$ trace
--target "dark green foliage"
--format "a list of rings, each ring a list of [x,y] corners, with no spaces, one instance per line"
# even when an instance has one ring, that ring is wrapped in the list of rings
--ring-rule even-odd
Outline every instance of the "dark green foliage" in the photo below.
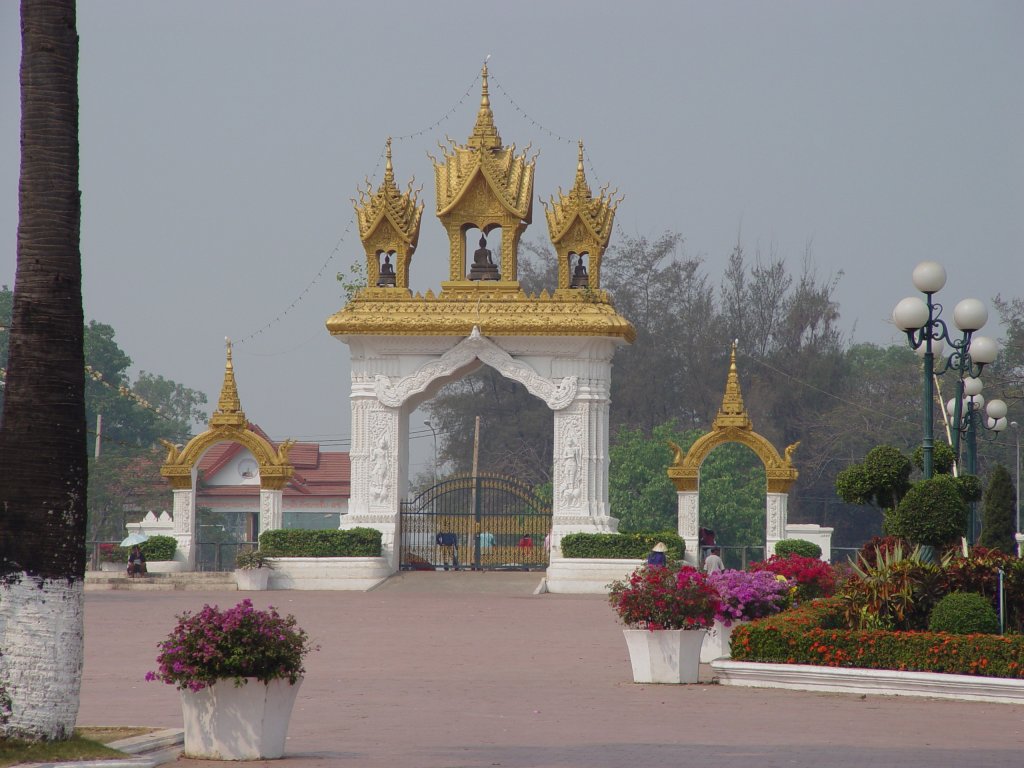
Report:
[[[246,550],[238,553],[236,557],[236,569],[243,570],[250,570],[262,568],[267,565],[265,554],[258,550]]]
[[[172,536],[157,535],[151,537],[141,544],[140,548],[147,561],[166,561],[173,560],[177,546],[177,542],[176,538]]]
[[[930,479],[920,481],[909,490],[895,509],[886,511],[886,533],[904,538],[919,544],[941,547],[955,541],[965,533],[968,517],[968,507],[961,494],[959,485],[954,478],[947,475],[937,475]]]
[[[381,555],[381,532],[375,529],[363,528],[355,528],[347,530],[268,530],[259,536],[259,550],[265,557],[376,557]]]
[[[955,461],[955,455],[950,444],[939,441],[933,444],[932,458],[933,468],[933,474],[951,474]],[[913,464],[919,469],[923,471],[923,447],[919,445],[914,451],[912,455]]]
[[[560,544],[563,556],[570,558],[645,559],[658,541],[665,543],[668,548],[666,555],[668,560],[681,560],[685,551],[685,543],[676,533],[668,531],[657,533],[618,533],[614,534],[596,533],[575,533],[563,537]]]
[[[933,609],[929,621],[929,632],[946,632],[956,634],[994,634],[999,632],[999,621],[998,616],[989,601],[980,594],[971,592],[953,592],[942,598]]]
[[[841,499],[849,503],[861,505],[873,504],[882,509],[891,509],[895,507],[910,488],[909,478],[912,470],[911,461],[896,448],[888,445],[880,445],[869,451],[862,463],[854,465],[838,473],[836,480],[836,490]]]
[[[1015,552],[1015,541],[1014,534],[1016,529],[1015,490],[1009,471],[1002,464],[997,464],[990,472],[988,478],[988,486],[985,491],[982,513],[983,526],[979,543],[985,547],[998,549],[1005,553],[1010,554]]]
[[[893,670],[920,671],[1024,679],[1024,636],[973,635],[965,636],[925,632],[903,632],[835,629],[842,620],[842,605],[838,597],[804,604],[798,608],[737,627],[733,630],[731,657],[736,661],[801,664]]]
[[[961,496],[968,503],[980,501],[983,496],[983,487],[980,478],[974,475],[962,475],[956,479]]]
[[[777,542],[775,546],[775,554],[785,557],[794,554],[805,557],[816,558],[820,558],[822,553],[821,547],[814,543],[806,540],[798,539],[790,539]]]

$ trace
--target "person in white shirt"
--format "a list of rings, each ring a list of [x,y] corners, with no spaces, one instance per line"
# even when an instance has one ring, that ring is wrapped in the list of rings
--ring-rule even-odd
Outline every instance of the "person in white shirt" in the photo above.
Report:
[[[705,559],[704,564],[704,569],[706,573],[711,573],[724,570],[725,568],[724,562],[720,556],[720,548],[714,547]]]

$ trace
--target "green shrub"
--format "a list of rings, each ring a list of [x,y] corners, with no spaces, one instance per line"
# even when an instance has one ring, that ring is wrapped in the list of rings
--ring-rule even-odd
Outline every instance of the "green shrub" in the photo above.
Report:
[[[995,634],[999,632],[999,619],[994,609],[987,599],[978,593],[968,592],[952,592],[941,599],[933,609],[929,621],[929,630],[933,632],[946,632],[956,634]]]
[[[567,535],[561,539],[561,550],[564,557],[571,558],[646,559],[652,548],[658,542],[664,542],[668,549],[666,556],[669,561],[681,560],[685,551],[685,543],[675,532],[666,531],[658,533],[577,533]]]
[[[943,633],[835,629],[843,622],[843,606],[839,597],[804,603],[798,608],[733,628],[731,658],[736,661],[761,662],[978,675],[987,677],[1024,678],[1024,635],[955,635]]]
[[[267,565],[264,553],[258,550],[246,550],[238,553],[236,557],[236,569],[241,570],[249,570],[262,568]]]
[[[822,553],[821,547],[813,542],[801,539],[790,539],[777,542],[775,546],[775,554],[785,557],[794,554],[805,557],[816,558],[820,558]]]
[[[895,509],[886,510],[886,531],[891,535],[903,537],[917,544],[940,547],[958,539],[966,530],[969,509],[962,495],[958,480],[947,475],[937,475],[929,479],[919,481],[906,494]]]
[[[381,555],[381,531],[364,527],[345,530],[268,530],[259,536],[259,550],[264,557],[375,557]]]
[[[172,536],[157,535],[149,538],[140,545],[140,549],[147,561],[169,561],[174,559],[174,555],[177,547],[177,542],[176,538]]]

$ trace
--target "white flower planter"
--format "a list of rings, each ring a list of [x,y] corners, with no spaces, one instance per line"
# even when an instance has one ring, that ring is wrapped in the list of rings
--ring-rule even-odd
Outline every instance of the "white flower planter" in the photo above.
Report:
[[[743,624],[750,623],[745,621],[734,621],[731,627],[727,627],[718,620],[708,631],[708,636],[704,638],[704,643],[700,650],[700,664],[707,664],[717,659],[727,659],[732,657],[732,649],[728,646],[732,639],[732,631]]]
[[[238,569],[233,572],[238,590],[247,591],[260,591],[268,589],[269,581],[271,574],[271,568],[267,567],[250,569]]]
[[[643,630],[623,629],[632,667],[634,683],[698,683],[701,648],[708,630]]]
[[[302,677],[293,685],[286,679],[276,679],[265,685],[254,678],[249,678],[245,686],[235,687],[233,680],[223,680],[199,691],[181,690],[184,727],[184,757],[220,760],[251,760],[280,758],[283,754],[290,717]]]

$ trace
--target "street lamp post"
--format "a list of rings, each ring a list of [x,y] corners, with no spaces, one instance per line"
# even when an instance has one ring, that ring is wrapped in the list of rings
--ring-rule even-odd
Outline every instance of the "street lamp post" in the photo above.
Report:
[[[934,393],[934,377],[954,369],[957,373],[956,396],[951,402],[953,451],[959,466],[960,461],[961,433],[967,436],[967,462],[972,473],[976,470],[975,462],[976,440],[975,420],[982,406],[980,374],[984,366],[994,361],[998,353],[998,343],[987,337],[974,335],[987,323],[988,312],[983,302],[976,299],[965,299],[954,307],[953,320],[961,335],[951,334],[941,315],[943,306],[934,300],[935,294],[945,286],[946,271],[938,262],[926,261],[916,265],[912,275],[914,286],[925,295],[925,299],[915,296],[902,299],[893,310],[893,319],[896,326],[906,333],[910,346],[923,355],[922,426],[923,475],[926,479],[933,477],[934,433],[933,409]],[[989,403],[987,428],[999,430],[1006,427],[1006,406],[1002,401],[996,400]],[[952,350],[947,356],[943,353],[947,342]],[[968,538],[973,539],[973,519]],[[941,363],[936,369],[936,356]]]
[[[430,421],[424,421],[424,425],[430,429],[433,435],[434,454],[433,463],[433,471],[434,485],[437,485],[438,479],[438,464],[437,441],[437,434],[436,430]]]
[[[1016,440],[1016,469],[1015,476],[1016,498],[1016,533],[1021,534],[1020,513],[1020,498],[1021,494],[1020,483],[1020,428],[1018,422],[1014,421],[1009,424],[1015,430]]]

